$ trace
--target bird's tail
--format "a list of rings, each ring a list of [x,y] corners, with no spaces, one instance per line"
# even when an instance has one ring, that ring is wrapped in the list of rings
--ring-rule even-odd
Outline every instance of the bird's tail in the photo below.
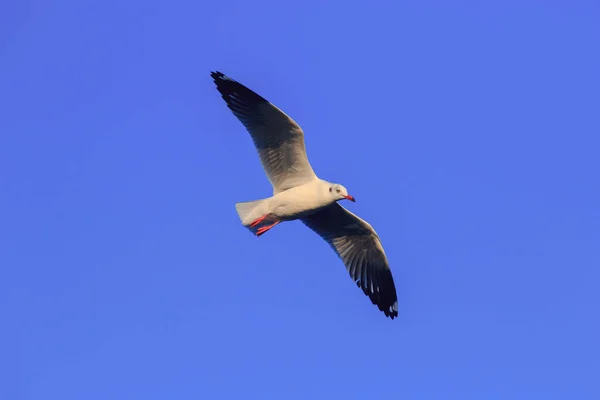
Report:
[[[267,199],[262,199],[253,201],[236,203],[235,207],[239,217],[243,225],[247,227],[254,221],[268,213],[268,208]]]

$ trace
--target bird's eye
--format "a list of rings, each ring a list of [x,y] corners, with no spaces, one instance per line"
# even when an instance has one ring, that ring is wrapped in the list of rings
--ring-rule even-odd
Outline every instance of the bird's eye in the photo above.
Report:
[[[329,190],[329,192],[332,192],[332,187],[330,187]]]
[[[339,193],[340,193],[340,188],[338,188],[340,187],[336,188],[336,192]]]

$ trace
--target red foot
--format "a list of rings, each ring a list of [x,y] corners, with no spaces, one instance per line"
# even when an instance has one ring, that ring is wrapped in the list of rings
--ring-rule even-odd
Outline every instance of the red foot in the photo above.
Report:
[[[256,232],[256,236],[259,237],[266,232],[278,224],[280,222],[276,222],[272,224],[264,227],[259,228]]]
[[[249,226],[251,228],[253,228],[258,225],[266,218],[268,214],[266,214],[252,222]]]

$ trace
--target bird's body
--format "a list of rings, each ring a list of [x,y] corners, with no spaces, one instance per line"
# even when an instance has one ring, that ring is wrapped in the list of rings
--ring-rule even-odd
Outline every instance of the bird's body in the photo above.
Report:
[[[265,199],[236,203],[236,209],[242,224],[259,237],[283,221],[300,220],[329,244],[343,261],[352,279],[384,314],[392,319],[398,315],[396,290],[386,256],[378,236],[372,226],[337,203],[344,199],[354,201],[344,186],[320,179],[314,172],[306,155],[303,132],[297,123],[275,106],[248,88],[219,72],[212,72],[212,76],[220,93],[233,113],[245,126],[252,138],[264,169],[273,187],[273,195]]]
[[[319,179],[315,180],[286,190],[275,194],[268,198],[256,201],[238,204],[253,204],[256,206],[242,215],[238,212],[244,225],[249,225],[255,220],[264,215],[269,214],[281,221],[290,221],[306,217],[335,202],[334,198],[329,194],[328,189],[332,184],[326,181]]]

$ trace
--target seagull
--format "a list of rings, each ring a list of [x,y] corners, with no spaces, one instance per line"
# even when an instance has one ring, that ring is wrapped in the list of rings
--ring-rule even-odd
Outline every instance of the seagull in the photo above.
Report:
[[[236,210],[243,226],[259,237],[281,222],[299,220],[327,242],[343,262],[352,279],[377,308],[392,320],[398,316],[397,294],[390,267],[379,237],[372,226],[339,204],[340,200],[356,201],[343,185],[326,181],[318,178],[310,164],[306,153],[303,130],[295,121],[274,105],[247,87],[218,71],[210,73],[217,89],[229,108],[250,134],[258,153],[262,165],[273,188],[273,196],[258,200],[236,203]]]

